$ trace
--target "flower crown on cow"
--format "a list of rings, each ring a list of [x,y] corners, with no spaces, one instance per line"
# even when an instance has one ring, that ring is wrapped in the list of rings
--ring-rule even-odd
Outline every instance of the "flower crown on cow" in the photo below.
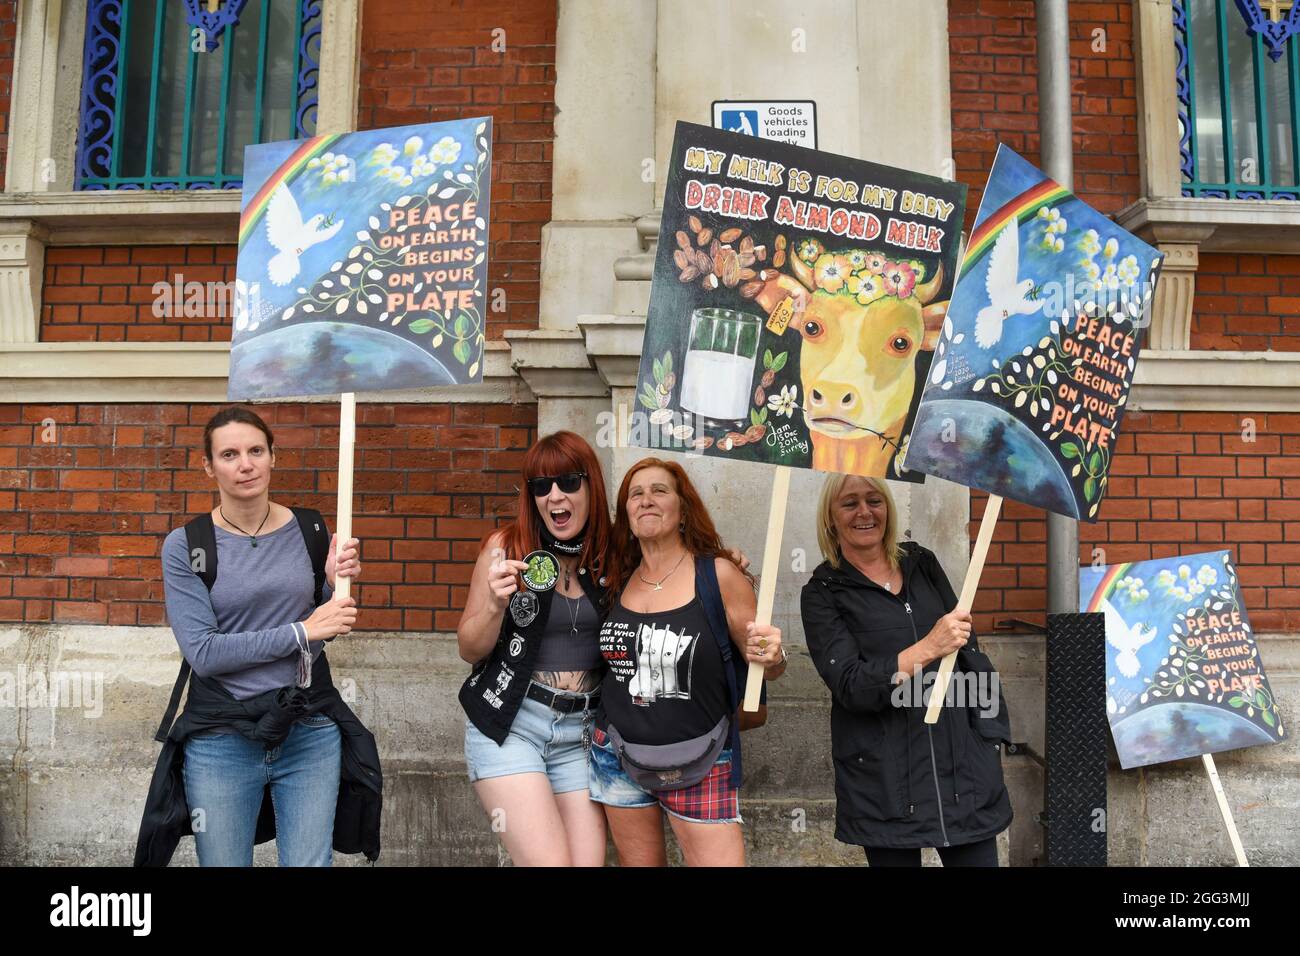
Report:
[[[811,269],[817,291],[852,296],[860,305],[867,305],[886,296],[908,298],[914,293],[917,283],[925,278],[926,266],[918,260],[892,260],[879,252],[857,249],[828,252],[820,241],[806,237],[797,244],[796,254],[803,263]]]

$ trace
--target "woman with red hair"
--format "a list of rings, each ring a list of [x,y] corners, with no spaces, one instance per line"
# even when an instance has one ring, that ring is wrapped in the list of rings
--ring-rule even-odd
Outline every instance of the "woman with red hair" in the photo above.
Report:
[[[466,714],[465,751],[470,779],[515,865],[598,866],[604,863],[606,841],[602,808],[589,800],[587,758],[603,667],[597,636],[607,606],[606,581],[611,533],[609,508],[600,466],[591,445],[573,432],[561,431],[538,440],[525,455],[517,519],[486,536],[473,572],[466,608],[457,631],[460,656],[474,667],[458,695]]]
[[[779,677],[786,666],[779,628],[755,625],[756,603],[752,578],[726,550],[696,489],[679,464],[648,457],[633,465],[624,478],[618,493],[608,585],[613,599],[599,632],[599,650],[606,663],[589,764],[591,800],[603,804],[622,865],[666,865],[662,815],[665,810],[688,866],[744,865],[744,849],[738,801],[741,774],[738,707],[743,689],[744,661],[764,665],[766,680]]]

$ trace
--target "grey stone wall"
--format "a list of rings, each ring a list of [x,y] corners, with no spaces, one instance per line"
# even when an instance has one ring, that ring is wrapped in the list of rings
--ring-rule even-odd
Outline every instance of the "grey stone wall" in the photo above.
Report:
[[[168,629],[73,626],[25,626],[0,629],[0,865],[129,865],[147,786],[159,747],[152,739],[180,660]],[[330,652],[336,683],[378,739],[386,776],[382,865],[498,865],[507,863],[465,777],[462,750],[463,717],[455,696],[466,669],[455,653],[454,635],[363,633],[335,643]],[[861,851],[833,840],[834,799],[828,736],[829,696],[813,669],[787,609],[779,623],[788,628],[792,657],[787,675],[771,689],[768,724],[745,735],[747,778],[741,801],[750,861],[757,865],[860,865]],[[1200,762],[1191,760],[1135,771],[1112,770],[1109,782],[1110,863],[1120,865],[1231,865],[1232,854]],[[1300,862],[1300,767],[1294,742],[1218,755],[1217,762],[1245,846],[1254,865]],[[1016,737],[1042,753],[1043,663],[1040,638],[1002,637],[984,641],[1002,675]],[[1042,852],[1041,832],[1033,819],[1042,802],[1042,774],[1027,757],[1005,756],[1003,763],[1017,817],[1001,844],[1004,863],[1034,866]],[[1300,704],[1300,637],[1264,636],[1260,649],[1286,716]],[[185,840],[174,862],[194,864],[193,842]],[[275,864],[274,847],[268,843],[255,854],[258,864]],[[46,688],[53,682],[61,691],[53,707]],[[26,704],[14,698],[26,686]]]

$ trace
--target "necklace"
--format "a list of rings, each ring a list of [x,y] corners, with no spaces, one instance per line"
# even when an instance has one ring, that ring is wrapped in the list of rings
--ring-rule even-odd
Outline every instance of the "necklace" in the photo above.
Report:
[[[675,572],[686,556],[685,549],[677,562],[669,572],[657,583],[646,580],[638,569],[637,574],[638,578],[644,583],[648,585],[652,585],[655,591],[660,591],[664,582]]]
[[[887,579],[883,582],[878,581],[873,577],[869,579],[888,592],[892,593],[894,586],[892,581]]]
[[[269,518],[270,510],[271,510],[269,501],[267,512],[258,527],[256,531],[251,534],[240,527],[224,515],[224,513],[219,505],[219,513],[224,521],[242,533],[250,537],[251,543],[254,548],[257,546],[256,536],[261,530]]]
[[[888,592],[893,593],[894,585],[890,579],[895,570],[891,567],[886,573],[886,579],[882,582],[876,579],[873,575],[869,575],[861,565],[855,564],[853,565],[863,577],[880,587]]]
[[[571,631],[572,635],[577,636],[578,632],[577,621],[580,605],[581,598],[571,598],[567,595],[559,594],[564,599],[571,618]]]

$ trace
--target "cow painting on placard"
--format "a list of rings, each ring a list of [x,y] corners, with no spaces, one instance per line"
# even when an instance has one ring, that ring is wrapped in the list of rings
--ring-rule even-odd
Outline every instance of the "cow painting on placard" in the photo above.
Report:
[[[318,136],[310,139],[252,145],[246,148],[229,387],[230,399],[253,399],[423,387],[481,381],[485,338],[491,118],[472,118],[439,123]]]
[[[900,466],[912,418],[943,318],[954,276],[966,187],[956,182],[686,123],[678,123],[671,157],[634,412],[627,424],[632,444],[728,458],[846,473],[922,480]]]

